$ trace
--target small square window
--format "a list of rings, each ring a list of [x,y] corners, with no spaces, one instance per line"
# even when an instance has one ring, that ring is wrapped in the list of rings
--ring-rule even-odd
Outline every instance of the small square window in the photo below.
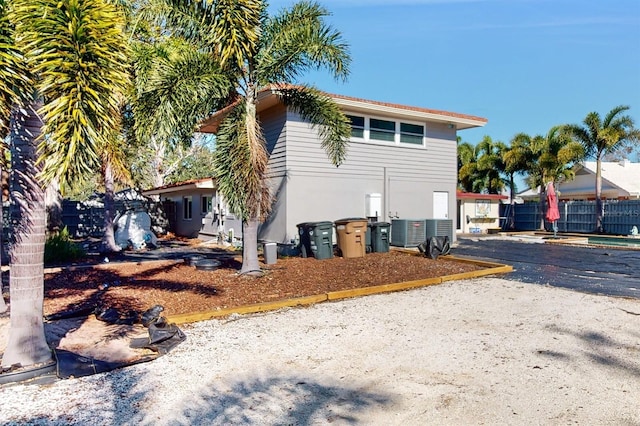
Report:
[[[391,121],[375,119],[371,118],[370,121],[370,138],[372,139],[384,141],[395,141],[395,122]]]
[[[413,144],[422,145],[423,141],[424,130],[424,126],[406,123],[400,123],[400,142]]]
[[[351,127],[351,137],[364,138],[364,117],[347,115],[347,117],[350,121]]]

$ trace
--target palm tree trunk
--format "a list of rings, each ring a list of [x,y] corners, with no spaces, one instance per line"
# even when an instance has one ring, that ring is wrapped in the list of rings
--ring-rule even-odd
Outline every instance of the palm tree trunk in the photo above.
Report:
[[[258,229],[259,221],[256,219],[250,219],[243,222],[242,239],[243,237],[243,256],[242,267],[239,274],[260,274],[261,270],[258,259]]]
[[[602,191],[601,159],[599,155],[596,162],[596,185],[595,189],[596,203],[596,227],[595,231],[598,233],[604,232],[603,226],[604,208],[601,195]]]
[[[4,184],[3,186],[2,171],[2,167],[0,167],[0,266],[1,264],[2,256],[2,252],[4,248],[3,242],[4,224],[4,209],[2,208],[3,194]],[[8,308],[3,296],[3,286],[2,279],[0,273],[0,313],[6,312]]]
[[[44,282],[44,255],[46,216],[43,188],[37,178],[37,141],[42,124],[36,112],[38,106],[33,104],[24,109],[13,111],[11,122],[12,169],[11,180],[11,201],[12,245],[10,259],[10,327],[9,338],[2,361],[2,366],[6,367],[18,364],[23,367],[51,360],[51,352],[47,344],[44,332],[43,317]]]
[[[115,186],[112,166],[109,160],[105,159],[103,167],[103,177],[105,189],[104,202],[104,228],[102,245],[103,249],[106,253],[118,252],[122,249],[116,244],[114,230],[115,205],[114,198],[115,192],[114,190]]]
[[[151,145],[153,149],[153,157],[151,162],[152,166],[152,171],[151,169],[153,186],[156,187],[160,187],[164,185],[166,175],[164,171],[164,160],[166,149],[166,144],[160,141],[157,138],[153,137],[151,139]]]
[[[60,185],[58,179],[53,179],[47,186],[45,190],[45,203],[47,215],[47,232],[54,233],[60,231],[64,225],[62,219],[62,196],[60,192]]]

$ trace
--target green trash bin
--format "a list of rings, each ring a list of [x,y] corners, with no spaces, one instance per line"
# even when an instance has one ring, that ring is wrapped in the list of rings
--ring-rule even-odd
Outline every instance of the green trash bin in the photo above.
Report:
[[[317,259],[328,259],[333,257],[333,222],[325,221],[320,222],[305,222],[297,225],[300,237],[300,250],[303,257],[314,257]]]
[[[391,224],[387,222],[374,222],[370,224],[371,232],[371,252],[389,252],[390,238],[390,228]]]
[[[368,221],[364,218],[346,218],[335,221],[337,238],[337,245],[344,258],[364,257],[366,253],[366,234]]]

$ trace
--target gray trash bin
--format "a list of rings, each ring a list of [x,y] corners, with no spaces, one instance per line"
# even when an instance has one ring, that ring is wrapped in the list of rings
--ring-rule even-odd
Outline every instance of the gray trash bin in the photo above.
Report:
[[[268,242],[263,244],[263,255],[265,264],[273,264],[277,263],[277,243],[273,242]]]

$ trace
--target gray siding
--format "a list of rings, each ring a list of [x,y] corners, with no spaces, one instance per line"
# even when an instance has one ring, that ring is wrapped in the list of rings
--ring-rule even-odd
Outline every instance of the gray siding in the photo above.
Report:
[[[274,241],[287,241],[296,236],[298,223],[310,221],[332,221],[346,217],[365,217],[366,194],[375,193],[383,194],[383,210],[377,219],[389,221],[391,215],[403,218],[433,218],[433,191],[444,191],[449,193],[449,217],[453,219],[456,211],[455,189],[456,185],[456,151],[455,130],[443,125],[424,123],[426,130],[426,147],[399,146],[390,144],[365,142],[354,140],[350,143],[346,161],[338,169],[331,164],[321,146],[316,132],[296,114],[288,113],[286,125],[282,126],[283,118],[278,116],[279,111],[268,111],[275,114],[262,117],[269,147],[273,155],[271,161],[273,176],[278,175],[279,179],[272,180],[278,189],[279,196],[271,218],[261,229],[261,238]],[[283,170],[283,154],[286,158]]]
[[[162,195],[162,200],[169,200],[175,203],[176,207],[176,214],[175,233],[178,235],[193,238],[198,237],[202,231],[210,236],[217,233],[216,225],[214,223],[212,213],[202,213],[201,200],[203,196],[212,196],[214,205],[216,204],[215,191],[203,189],[201,190],[191,189],[180,192],[174,192]],[[192,215],[191,219],[184,219],[184,208],[183,197],[192,196]]]

